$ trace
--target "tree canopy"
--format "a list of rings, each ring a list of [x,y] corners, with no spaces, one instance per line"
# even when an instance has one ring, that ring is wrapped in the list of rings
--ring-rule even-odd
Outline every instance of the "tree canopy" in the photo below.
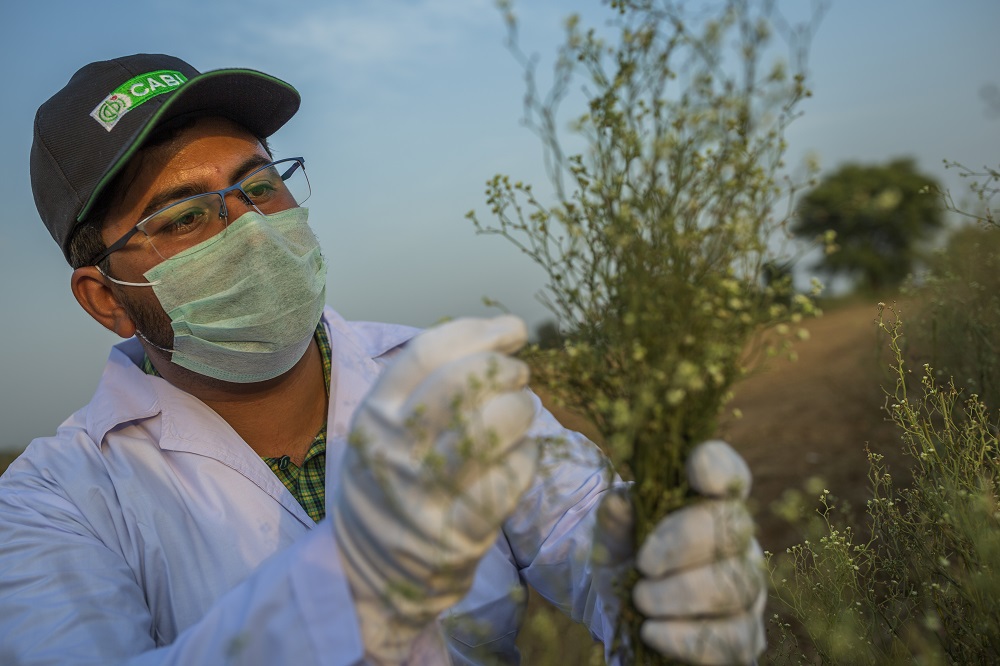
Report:
[[[858,286],[874,290],[896,286],[911,272],[920,252],[921,242],[930,238],[944,223],[944,213],[938,184],[932,177],[919,173],[913,159],[903,158],[881,165],[846,164],[822,179],[819,184],[805,195],[799,205],[793,231],[800,236],[815,237],[831,231],[836,233],[836,250],[825,254],[816,268],[831,275],[846,275],[858,281]]]

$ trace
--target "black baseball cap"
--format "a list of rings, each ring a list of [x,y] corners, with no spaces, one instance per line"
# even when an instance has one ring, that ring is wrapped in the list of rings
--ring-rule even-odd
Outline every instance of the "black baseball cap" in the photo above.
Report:
[[[216,115],[229,118],[262,139],[271,135],[289,120],[299,108],[300,95],[289,83],[252,69],[222,69],[201,73],[179,58],[158,54],[139,54],[88,64],[75,73],[66,86],[39,107],[35,117],[33,142],[30,155],[30,174],[34,199],[42,221],[69,261],[69,242],[76,227],[86,219],[99,195],[143,144],[155,127],[182,115]]]

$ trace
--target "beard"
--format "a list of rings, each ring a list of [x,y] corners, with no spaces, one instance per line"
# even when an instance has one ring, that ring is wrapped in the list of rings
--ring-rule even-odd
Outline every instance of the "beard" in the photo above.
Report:
[[[163,349],[159,350],[169,352],[173,346],[173,333],[171,321],[158,302],[150,303],[148,299],[142,299],[136,298],[129,293],[130,288],[113,285],[113,292],[125,311],[136,327],[140,336],[155,345]]]

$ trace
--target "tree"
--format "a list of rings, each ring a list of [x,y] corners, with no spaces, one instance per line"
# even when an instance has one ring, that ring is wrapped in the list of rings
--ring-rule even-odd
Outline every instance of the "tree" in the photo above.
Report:
[[[917,258],[921,241],[928,240],[944,223],[942,200],[936,194],[941,190],[935,180],[918,172],[913,159],[903,158],[878,166],[847,164],[823,179],[799,204],[793,232],[804,237],[817,237],[831,231],[836,234],[837,250],[826,254],[816,267],[831,275],[846,275],[860,281],[862,287],[874,290],[897,286],[910,273]]]
[[[552,319],[548,319],[540,323],[536,328],[535,332],[536,344],[542,349],[558,349],[562,347],[565,341],[565,336],[559,327],[558,322]]]

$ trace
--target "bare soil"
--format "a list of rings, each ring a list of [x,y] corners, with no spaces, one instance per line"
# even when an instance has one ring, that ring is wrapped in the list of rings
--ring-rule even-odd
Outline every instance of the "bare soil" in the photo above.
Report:
[[[754,484],[751,495],[760,529],[759,539],[766,550],[778,552],[802,539],[792,528],[772,513],[771,506],[789,488],[801,489],[810,477],[822,479],[822,486],[860,510],[864,508],[869,492],[867,449],[880,453],[895,470],[903,464],[898,429],[889,421],[883,408],[886,396],[883,386],[894,386],[887,367],[888,353],[884,336],[880,337],[875,323],[876,303],[855,302],[841,305],[805,324],[810,339],[795,344],[798,360],[774,359],[761,371],[736,385],[732,407],[741,410],[743,418],[725,417],[718,432],[742,454],[752,469]]]

